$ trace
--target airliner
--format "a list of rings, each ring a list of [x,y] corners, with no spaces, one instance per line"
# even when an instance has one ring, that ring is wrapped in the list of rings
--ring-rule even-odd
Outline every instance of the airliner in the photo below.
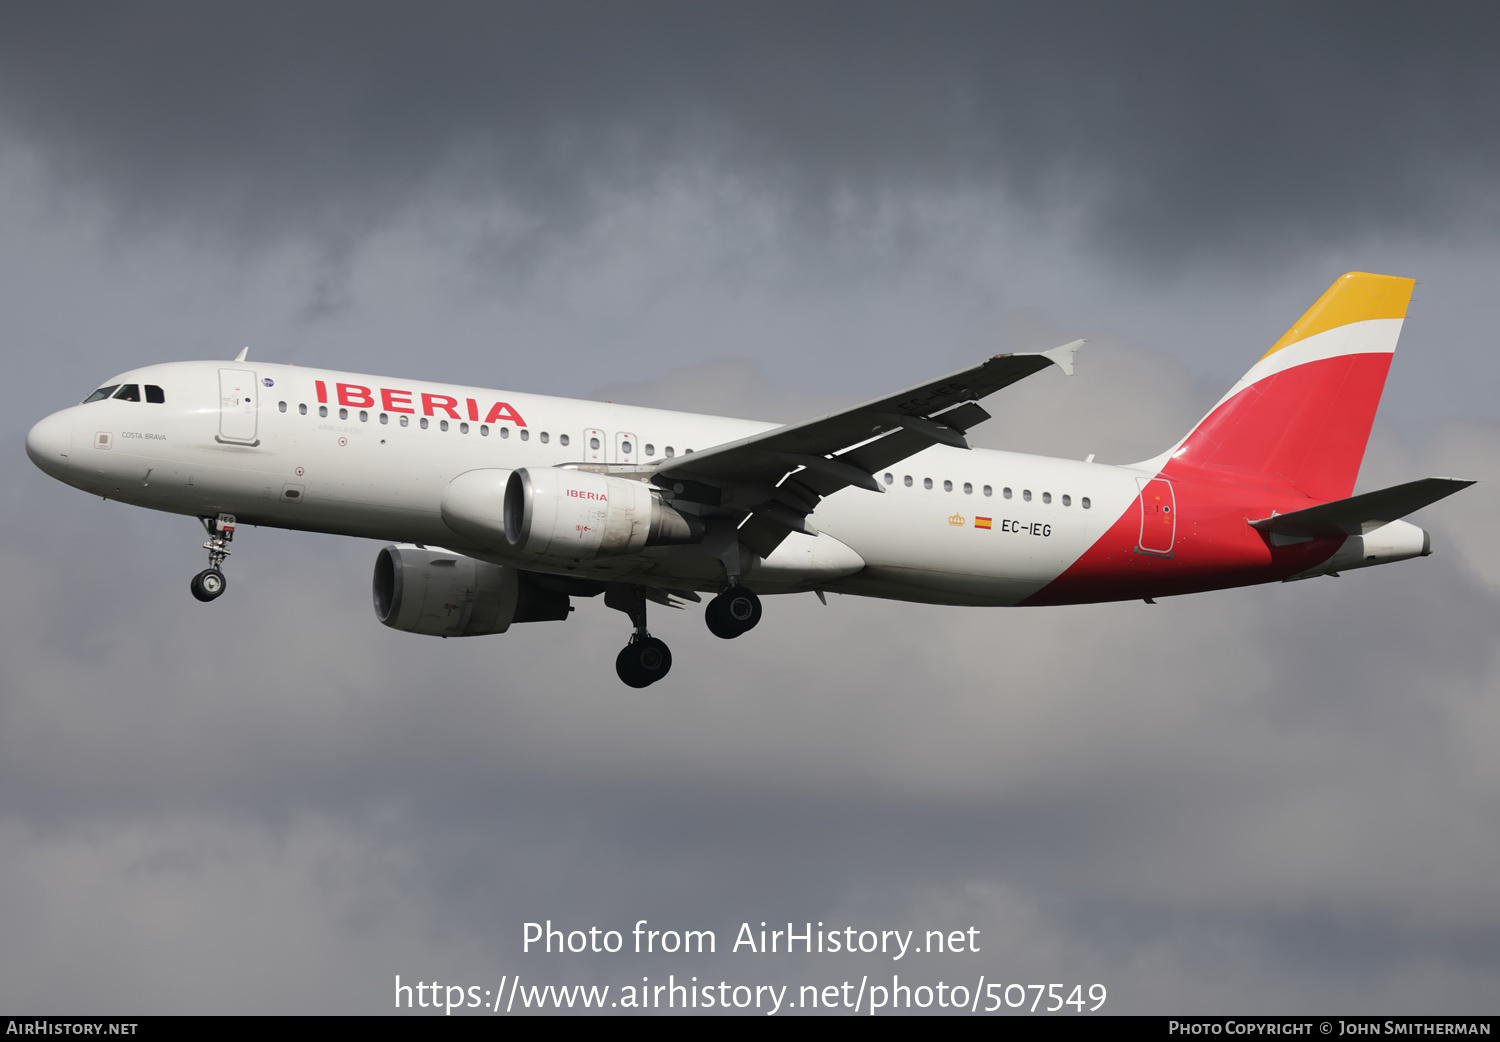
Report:
[[[703,603],[706,626],[718,638],[738,638],[758,625],[764,594],[832,593],[951,605],[1026,606],[1137,600],[1328,575],[1430,554],[1430,535],[1401,518],[1473,483],[1436,476],[1354,496],[1353,488],[1414,285],[1411,279],[1355,272],[1341,276],[1184,438],[1151,460],[1124,466],[971,448],[966,434],[991,415],[979,401],[1052,366],[1071,376],[1080,340],[1040,353],[999,354],[967,369],[823,417],[788,425],[252,361],[174,361],[124,372],[29,430],[26,451],[40,470],[88,494],[200,519],[209,566],[190,580],[194,597],[210,603],[226,592],[225,559],[241,526],[269,526],[384,540],[372,576],[375,615],[388,628],[444,638],[504,633],[514,624],[566,620],[576,599],[597,598],[628,616],[634,632],[615,662],[620,680],[640,689],[668,675],[672,652],[647,628],[647,606]]]

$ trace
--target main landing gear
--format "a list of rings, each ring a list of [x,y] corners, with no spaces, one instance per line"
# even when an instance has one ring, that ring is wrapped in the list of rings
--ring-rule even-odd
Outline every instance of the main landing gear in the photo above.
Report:
[[[731,639],[739,636],[755,627],[761,619],[762,609],[759,597],[750,589],[737,585],[730,585],[709,603],[705,611],[705,621],[710,631],[720,638]]]
[[[666,676],[672,665],[672,654],[665,642],[650,636],[646,626],[646,598],[644,589],[638,585],[612,582],[606,589],[605,602],[607,606],[626,613],[635,627],[635,632],[627,646],[619,652],[616,662],[617,674],[623,682],[634,688],[645,688]]]
[[[741,570],[741,557],[738,531],[734,525],[726,521],[710,522],[703,541],[704,552],[719,562],[724,568],[726,584],[721,593],[710,602],[705,611],[705,623],[713,634],[724,639],[733,639],[754,628],[761,619],[762,609],[759,597],[751,590],[740,585],[738,580]]]
[[[202,548],[209,551],[209,568],[199,573],[191,580],[190,589],[194,597],[202,602],[210,602],[222,595],[227,586],[227,580],[222,571],[222,563],[231,554],[226,545],[232,540],[236,524],[235,516],[228,514],[220,514],[213,518],[199,517],[209,536]]]

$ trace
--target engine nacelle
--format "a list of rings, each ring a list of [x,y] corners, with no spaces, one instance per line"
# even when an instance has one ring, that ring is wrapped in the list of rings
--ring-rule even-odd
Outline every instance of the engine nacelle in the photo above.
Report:
[[[565,620],[571,609],[567,595],[542,588],[535,579],[518,569],[489,563],[446,551],[412,546],[385,546],[378,555],[373,578],[374,613],[382,624],[407,632],[448,637],[503,633],[513,623]]]
[[[660,491],[643,482],[570,468],[522,469],[509,475],[504,498],[504,525],[506,541],[514,551],[530,555],[586,559],[605,555],[635,553],[648,546],[692,543],[702,540],[703,524],[697,517],[681,513],[663,502]]]
[[[441,499],[441,516],[447,526],[477,546],[501,548],[505,546],[504,503],[507,482],[513,471],[499,468],[483,468],[462,473],[451,480],[444,490]]]

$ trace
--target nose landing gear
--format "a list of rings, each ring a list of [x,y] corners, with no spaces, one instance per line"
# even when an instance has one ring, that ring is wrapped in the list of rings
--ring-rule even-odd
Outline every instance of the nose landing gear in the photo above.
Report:
[[[226,545],[232,540],[236,524],[234,515],[222,513],[213,518],[203,517],[199,518],[210,538],[202,547],[209,552],[209,568],[197,574],[190,583],[190,589],[194,597],[202,602],[210,602],[222,595],[227,586],[227,580],[222,571],[222,563],[231,554]]]
[[[605,599],[606,606],[626,613],[635,627],[635,632],[627,646],[619,652],[616,662],[617,674],[623,682],[634,688],[645,688],[666,676],[672,666],[672,656],[665,642],[650,636],[646,626],[646,597],[644,588],[635,584],[612,583],[606,588]]]
[[[720,638],[732,639],[754,628],[761,619],[762,609],[759,597],[750,589],[737,585],[730,585],[709,603],[705,611],[705,622],[712,633]]]
[[[221,596],[228,584],[222,572],[214,568],[210,568],[199,573],[191,580],[190,589],[194,597],[202,602],[209,602]]]

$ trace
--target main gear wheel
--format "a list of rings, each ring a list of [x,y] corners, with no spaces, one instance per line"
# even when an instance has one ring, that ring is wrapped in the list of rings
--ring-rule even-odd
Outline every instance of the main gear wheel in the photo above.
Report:
[[[724,639],[733,639],[754,628],[760,621],[762,610],[760,599],[751,589],[732,584],[711,601],[705,611],[705,622],[712,633]]]

